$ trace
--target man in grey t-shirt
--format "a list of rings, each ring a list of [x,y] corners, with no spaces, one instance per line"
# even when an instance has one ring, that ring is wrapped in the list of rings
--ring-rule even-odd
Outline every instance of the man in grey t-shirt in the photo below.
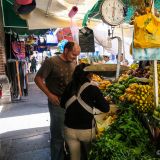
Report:
[[[64,120],[64,111],[60,106],[60,99],[63,92],[66,86],[69,82],[71,80],[72,74],[76,65],[75,61],[77,57],[80,53],[80,49],[79,45],[74,42],[67,42],[64,48],[64,52],[58,56],[52,57],[46,60],[45,61],[37,73],[35,78],[35,82],[40,89],[47,95],[48,99],[48,105],[50,114],[51,122],[50,120],[51,141],[51,159],[54,160],[63,160],[64,156],[63,157],[64,136],[63,130]]]

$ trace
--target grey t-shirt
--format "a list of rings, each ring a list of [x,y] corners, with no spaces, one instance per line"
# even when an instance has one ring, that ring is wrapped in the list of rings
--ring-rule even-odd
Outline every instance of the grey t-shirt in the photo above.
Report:
[[[45,80],[46,85],[50,92],[57,95],[57,96],[61,96],[66,86],[70,81],[72,77],[72,74],[75,68],[76,64],[73,62],[69,62],[63,61],[59,56],[55,56],[45,60],[43,64],[37,73],[37,75],[43,77]]]

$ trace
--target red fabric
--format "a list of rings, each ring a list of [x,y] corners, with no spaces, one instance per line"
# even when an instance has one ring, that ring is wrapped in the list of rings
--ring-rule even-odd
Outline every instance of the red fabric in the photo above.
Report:
[[[33,0],[16,0],[16,3],[20,5],[26,5],[31,4]]]
[[[58,31],[57,34],[58,41],[60,41],[64,39],[68,40],[69,41],[73,41],[73,38],[72,33],[70,27],[66,27],[68,28],[64,28]]]

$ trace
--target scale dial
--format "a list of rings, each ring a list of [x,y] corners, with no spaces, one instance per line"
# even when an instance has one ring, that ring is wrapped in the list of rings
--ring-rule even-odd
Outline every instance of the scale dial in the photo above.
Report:
[[[101,12],[102,19],[104,22],[105,23],[106,23],[112,26],[116,26],[120,24],[124,21],[124,5],[121,0],[104,0],[103,4],[102,2],[100,13]]]

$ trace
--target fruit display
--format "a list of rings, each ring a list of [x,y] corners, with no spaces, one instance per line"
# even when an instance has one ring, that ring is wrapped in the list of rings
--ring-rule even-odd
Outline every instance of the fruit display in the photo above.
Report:
[[[120,79],[117,83],[115,83],[109,86],[108,87],[106,91],[108,97],[109,96],[112,100],[114,102],[115,102],[119,101],[119,97],[123,95],[125,91],[126,87],[127,89],[128,87],[131,83],[135,83],[138,82],[136,78],[131,76],[127,76],[129,77],[121,78],[120,76],[121,81]]]
[[[109,85],[110,87],[111,83],[109,80],[105,79],[103,79],[99,76],[95,74],[93,74],[92,77],[92,83],[93,81],[95,85],[96,84],[103,93],[108,87]]]
[[[128,69],[130,70],[126,73],[135,77],[139,77],[142,78],[140,77],[149,78],[150,76],[150,70],[148,66],[143,69],[141,68],[132,69],[132,68]]]
[[[132,64],[131,64],[129,68],[135,70],[139,67],[139,65],[135,63],[134,63]]]
[[[95,74],[93,74],[91,79],[93,80],[91,81],[100,82],[102,81],[102,78],[99,76]]]
[[[101,160],[105,159],[116,160],[133,159],[142,160],[154,159],[155,157],[156,146],[155,143],[152,143],[151,134],[157,140],[150,129],[156,127],[159,129],[157,124],[160,122],[160,104],[158,108],[155,108],[154,104],[153,83],[153,76],[149,76],[153,72],[153,68],[147,66],[142,70],[136,63],[130,67],[130,72],[121,75],[117,81],[117,79],[111,83],[110,81],[106,81],[102,78],[98,76],[93,76],[93,80],[97,82],[99,87],[103,93],[106,100],[110,103],[114,104],[119,109],[113,115],[108,114],[108,115],[104,117],[102,121],[97,121],[97,129],[98,129],[96,141],[93,142],[92,148],[90,154],[89,160],[95,159],[96,160]],[[159,86],[160,84],[160,64],[158,64],[158,68]],[[160,89],[159,91],[159,97],[160,95]]]
[[[129,75],[127,74],[123,74],[119,77],[118,82],[124,81],[122,80],[127,80],[129,77]]]
[[[125,91],[124,95],[123,95],[118,98],[122,101],[127,101],[133,103],[134,105],[138,110],[139,111],[145,113],[150,112],[148,111],[153,111],[154,107],[153,88],[152,90],[151,86],[147,85],[143,85],[135,83],[131,83],[133,84],[130,84],[128,88]]]
[[[98,86],[100,90],[105,91],[108,87],[109,85],[110,87],[111,83],[109,80],[101,80],[103,81],[99,82],[99,86]]]
[[[79,59],[79,63],[89,63],[89,62],[88,58],[81,58],[83,59]]]

